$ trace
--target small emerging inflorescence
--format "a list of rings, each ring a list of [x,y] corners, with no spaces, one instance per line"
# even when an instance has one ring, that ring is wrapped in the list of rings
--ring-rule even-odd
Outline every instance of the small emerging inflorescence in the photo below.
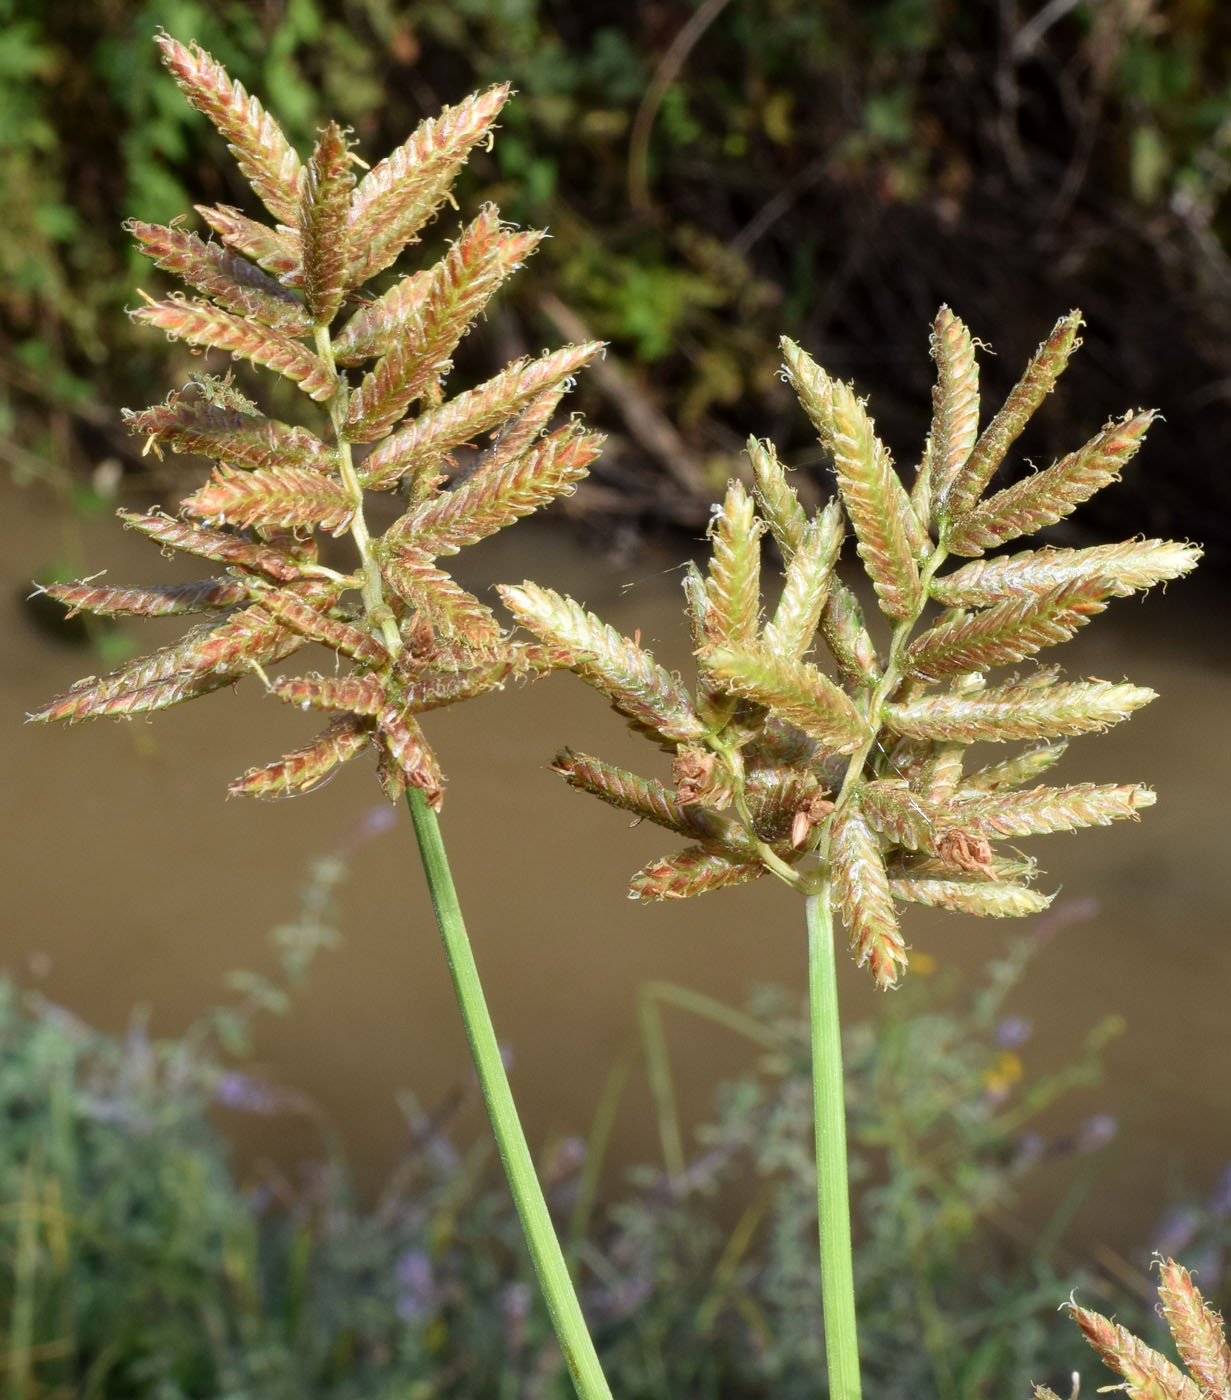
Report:
[[[984,672],[1027,659],[1074,634],[1109,600],[1187,573],[1201,555],[1195,546],[1150,539],[1081,549],[1045,548],[985,559],[984,552],[1053,524],[1117,477],[1139,446],[1153,413],[1129,413],[1057,463],[987,496],[988,483],[1078,345],[1079,313],[1061,318],[1004,404],[980,433],[975,343],[960,320],[943,307],[933,323],[932,352],[938,371],[931,430],[909,494],[854,389],[832,379],[798,346],[784,340],[785,372],[834,463],[838,494],[810,517],[770,444],[750,441],[754,493],[733,482],[711,526],[712,558],[706,575],[691,565],[684,583],[699,674],[695,697],[634,641],[620,635],[571,600],[531,583],[500,590],[512,613],[627,716],[633,727],[673,754],[673,787],[565,748],[554,765],[570,784],[683,836],[692,844],[645,866],[631,881],[635,899],[686,897],[772,873],[807,894],[823,889],[843,916],[856,954],[882,988],[894,984],[908,957],[893,905],[896,899],[990,916],[1027,915],[1045,908],[1050,898],[1031,888],[1032,860],[996,853],[997,840],[1109,823],[1153,803],[1153,793],[1138,785],[1028,786],[1058,760],[1069,737],[1109,727],[1155,697],[1151,690],[1126,683],[1063,680],[1049,667],[989,684]],[[877,651],[855,595],[836,572],[847,523],[891,635],[886,651]],[[781,593],[768,621],[761,614],[761,537],[768,528],[784,561]],[[967,771],[966,748],[978,741],[1025,741],[1025,750]],[[834,662],[831,676],[809,658],[818,631]],[[971,560],[942,575],[951,555]]]

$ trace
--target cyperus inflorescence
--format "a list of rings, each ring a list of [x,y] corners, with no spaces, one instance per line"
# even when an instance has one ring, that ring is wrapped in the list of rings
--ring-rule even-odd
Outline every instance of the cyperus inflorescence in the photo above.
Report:
[[[1177,577],[1194,567],[1201,551],[1191,545],[1144,539],[1087,548],[1044,548],[984,558],[986,552],[1057,522],[1117,476],[1137,450],[1154,414],[1130,413],[1054,464],[989,495],[992,478],[1078,345],[1079,313],[1058,320],[1003,405],[980,431],[977,364],[970,332],[947,307],[935,318],[931,346],[937,370],[931,431],[909,491],[853,387],[830,378],[799,345],[784,340],[785,373],[833,463],[838,491],[823,509],[809,516],[770,443],[749,442],[754,491],[733,482],[712,521],[709,571],[689,567],[685,589],[699,674],[695,697],[638,646],[568,599],[531,583],[501,589],[510,611],[674,758],[672,786],[564,749],[554,765],[570,784],[682,835],[692,844],[645,866],[631,881],[635,899],[681,898],[772,873],[807,894],[821,892],[843,916],[854,951],[882,988],[895,982],[908,957],[893,905],[902,900],[994,917],[1035,913],[1049,901],[1030,885],[1033,862],[995,849],[1003,839],[1105,824],[1152,804],[1153,793],[1140,785],[1039,785],[1070,737],[1109,727],[1155,697],[1151,690],[1125,682],[1067,681],[1049,667],[988,682],[986,672],[1025,661],[1072,635],[1113,598]],[[890,634],[879,649],[837,565],[848,526]],[[785,564],[776,606],[766,618],[761,603],[762,536],[770,533]],[[1026,743],[1008,759],[967,767],[967,749],[977,741]],[[833,660],[832,675],[811,657],[818,633]]]
[[[207,241],[178,225],[129,224],[141,252],[196,293],[146,301],[134,317],[193,347],[223,351],[286,378],[329,413],[318,433],[264,416],[232,382],[205,375],[155,407],[125,415],[150,448],[202,454],[217,461],[208,481],[180,503],[180,515],[121,513],[127,524],[156,543],[223,566],[218,577],[170,586],[51,585],[46,591],[73,609],[105,616],[207,614],[177,642],[101,678],[88,678],[31,717],[67,721],[161,710],[257,673],[277,698],[330,716],[317,740],[235,780],[230,792],[280,797],[310,790],[345,761],[372,747],[391,798],[413,786],[438,807],[444,781],[417,714],[550,667],[554,658],[544,647],[507,640],[494,613],[436,563],[575,488],[602,441],[574,424],[547,430],[571,376],[600,350],[593,342],[517,361],[486,382],[446,399],[442,387],[458,342],[506,278],[534,251],[542,234],[507,227],[489,205],[465,227],[440,260],[373,293],[364,284],[389,268],[441,206],[472,148],[486,139],[509,93],[506,84],[475,95],[423,123],[399,149],[360,176],[347,132],[330,122],[303,162],[272,117],[204,51],[161,34],[162,58],[190,102],[218,128],[273,222],[261,223],[226,205],[197,210],[219,241]],[[329,647],[346,667],[345,673],[268,679],[266,670],[310,643]],[[365,493],[398,489],[406,508],[379,539],[371,537],[364,516]],[[351,536],[358,566],[347,574],[321,564],[319,536]],[[460,483],[451,453],[485,434],[493,439]]]

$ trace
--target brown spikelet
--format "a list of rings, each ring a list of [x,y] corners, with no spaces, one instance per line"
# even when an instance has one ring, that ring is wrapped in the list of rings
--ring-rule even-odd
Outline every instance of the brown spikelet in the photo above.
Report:
[[[233,207],[224,205],[210,206],[196,205],[196,211],[227,247],[249,259],[278,280],[280,284],[290,287],[299,286],[301,263],[300,239],[297,231],[285,228],[274,229],[249,218]]]
[[[89,678],[28,717],[36,722],[63,721],[70,723],[106,715],[129,715],[160,710],[228,684],[251,671],[253,667],[284,659],[302,645],[300,637],[280,626],[263,610],[255,606],[232,614],[223,621],[194,628],[176,643],[133,661],[102,679]]]
[[[183,453],[197,453],[253,468],[272,467],[311,467],[318,471],[330,471],[334,465],[334,454],[326,444],[306,429],[216,405],[187,399],[176,393],[166,403],[138,412],[125,410],[123,416],[129,431]]]
[[[189,525],[174,519],[157,510],[142,515],[122,510],[117,513],[128,528],[135,529],[163,546],[238,568],[284,584],[303,577],[303,565],[288,553],[223,531]]]
[[[1108,1366],[1124,1378],[1124,1391],[1130,1400],[1208,1400],[1199,1387],[1172,1363],[1138,1339],[1125,1328],[1101,1315],[1070,1302],[1066,1308],[1087,1340]]]
[[[1084,683],[1058,683],[1042,688],[1028,684],[1011,684],[966,694],[960,693],[924,697],[898,705],[887,705],[882,713],[885,722],[894,732],[908,737],[962,743],[1055,737],[1100,731],[1129,718],[1131,713],[1157,697],[1155,691],[1125,683],[1115,685],[1097,681]]]
[[[181,503],[185,512],[207,521],[224,522],[241,528],[254,525],[264,529],[293,529],[310,525],[339,534],[350,524],[355,506],[338,481],[310,468],[280,467],[242,471],[220,464],[214,468],[209,481]]]
[[[377,739],[388,763],[403,786],[421,789],[429,806],[439,812],[442,803],[444,782],[435,756],[416,720],[408,710],[393,704],[382,711],[377,720]]]
[[[836,752],[853,752],[868,738],[867,725],[849,697],[814,665],[775,654],[764,643],[751,643],[738,647],[718,647],[704,652],[702,659],[706,673],[732,691],[771,709],[774,713]]]
[[[355,182],[346,136],[338,125],[331,121],[322,133],[304,171],[300,192],[299,220],[302,263],[302,282],[307,309],[316,325],[328,325],[337,313],[344,294],[352,284],[346,279],[350,253],[349,236],[349,206]]]
[[[352,201],[350,223],[351,264],[349,270],[350,285],[360,285],[391,264],[448,195],[448,189],[473,147],[487,135],[509,94],[509,84],[503,84],[444,109],[438,116],[425,120],[399,149],[373,167],[359,183]]]
[[[500,639],[501,629],[492,610],[463,588],[454,578],[434,564],[429,554],[404,546],[382,563],[382,574],[393,593],[443,637],[460,639],[476,646],[491,645]]]
[[[802,349],[785,338],[783,344],[788,378],[833,460],[839,488],[858,541],[858,548],[885,612],[896,619],[911,616],[919,602],[921,586],[913,548],[919,527],[908,497],[893,468],[887,450],[876,436],[872,422],[850,386],[830,379]]]
[[[185,230],[130,220],[124,226],[137,241],[141,252],[163,270],[173,274],[224,309],[255,320],[292,336],[301,336],[311,329],[311,319],[294,293],[253,263],[220,245],[202,242],[196,235]]]
[[[1030,418],[1043,402],[1067,364],[1069,357],[1078,344],[1077,335],[1082,323],[1080,312],[1074,310],[1057,322],[1047,340],[1040,345],[1022,377],[976,442],[973,449],[952,482],[941,505],[941,513],[948,518],[959,518],[973,507]]]
[[[476,388],[463,393],[420,415],[415,421],[377,444],[360,469],[363,484],[370,489],[389,489],[408,473],[420,471],[453,449],[522,412],[546,394],[552,395],[543,416],[549,416],[568,380],[602,349],[598,342],[563,347],[536,360],[520,360]]]
[[[271,685],[271,693],[286,702],[305,709],[310,708],[369,716],[377,715],[387,702],[386,687],[372,675],[332,676],[306,675],[279,678]]]
[[[629,888],[629,897],[642,901],[686,898],[757,879],[764,873],[764,867],[758,862],[743,861],[695,846],[671,856],[651,861],[633,876]]]
[[[557,754],[552,766],[575,789],[596,795],[612,806],[653,822],[695,841],[726,844],[730,841],[740,842],[739,830],[721,813],[710,807],[693,804],[682,804],[661,784],[606,763],[589,755],[564,748]],[[746,836],[741,844],[748,847]]]
[[[832,817],[830,858],[835,898],[840,909],[858,965],[868,967],[878,987],[884,990],[894,985],[908,960],[894,910],[888,877],[876,837],[856,806],[849,804]]]
[[[346,366],[357,366],[388,353],[398,338],[413,332],[434,282],[432,268],[423,268],[396,281],[379,296],[362,302],[347,320],[333,340],[334,363]]]
[[[87,582],[39,586],[38,592],[54,599],[68,607],[66,617],[70,618],[84,612],[103,617],[128,616],[164,616],[208,612],[226,608],[246,601],[250,594],[250,587],[240,579],[212,578],[188,583],[137,587],[107,587]]]
[[[938,624],[921,635],[907,650],[905,664],[909,674],[924,680],[1011,664],[1067,639],[1105,607],[1108,586],[1104,580],[1078,580],[1035,595],[1010,599],[960,620]]]
[[[266,113],[257,99],[248,95],[242,85],[231,80],[221,65],[195,43],[188,48],[163,31],[154,37],[161,50],[164,62],[192,106],[205,115],[223,136],[254,191],[274,216],[292,227],[297,223],[301,163],[277,123]]]
[[[1026,886],[997,882],[977,882],[969,880],[929,878],[920,876],[894,876],[889,881],[892,895],[902,901],[984,917],[1023,917],[1040,913],[1047,909],[1054,896],[1045,895]]]
[[[933,390],[934,411],[931,432],[930,467],[930,492],[935,501],[943,504],[953,483],[965,465],[977,438],[979,405],[978,370],[972,339],[968,330],[947,306],[942,306],[934,321],[931,350],[937,369],[937,382]]]
[[[797,493],[787,480],[786,473],[772,444],[750,437],[746,448],[752,468],[755,496],[762,515],[769,527],[785,560],[789,561],[802,539],[807,520],[807,516]]]
[[[302,795],[323,784],[340,765],[359,754],[371,741],[371,728],[368,722],[356,715],[340,715],[310,744],[290,752],[274,763],[248,770],[228,786],[228,794],[234,796],[246,795],[270,799]]]
[[[1079,549],[1044,549],[972,562],[932,582],[930,595],[949,607],[981,606],[1010,597],[1043,592],[1066,583],[1093,578],[1105,579],[1109,595],[1124,596],[1179,577],[1195,567],[1203,552],[1196,546],[1155,539],[1145,539]]]
[[[472,222],[434,270],[417,313],[412,333],[397,338],[350,397],[346,430],[353,441],[368,442],[384,436],[412,402],[434,386],[447,371],[458,341],[489,299],[516,266],[530,254],[543,235],[501,228],[497,211],[489,206]]]
[[[706,732],[681,684],[653,660],[651,654],[566,597],[528,581],[519,587],[503,585],[498,588],[505,605],[519,622],[550,645],[561,649],[582,678],[603,692],[620,712],[664,739],[677,743],[697,742]]]
[[[453,491],[433,496],[394,523],[385,535],[391,545],[407,544],[432,556],[454,554],[462,547],[485,538],[558,497],[570,494],[601,450],[603,438],[568,425],[541,440],[511,463],[492,462],[477,470]]]
[[[1207,1396],[1222,1400],[1231,1397],[1231,1348],[1228,1344],[1222,1318],[1203,1298],[1187,1270],[1170,1259],[1160,1262],[1159,1307],[1172,1333],[1181,1359]]]
[[[264,591],[261,596],[263,605],[270,615],[305,639],[318,642],[356,661],[382,672],[392,665],[392,659],[382,643],[368,631],[328,615],[311,602],[295,593],[283,589]]]
[[[807,523],[797,549],[786,565],[782,591],[774,615],[764,630],[764,643],[768,649],[793,660],[800,659],[811,646],[833,582],[833,575],[842,541],[841,511],[837,501],[831,501],[820,515]]]
[[[852,591],[835,575],[831,581],[821,613],[820,629],[829,650],[833,656],[843,680],[850,688],[875,685],[882,675],[882,666],[864,620],[861,606]]]
[[[949,806],[954,818],[963,827],[991,838],[1050,833],[1109,823],[1118,819],[1136,819],[1138,811],[1154,804],[1156,797],[1151,790],[1135,784],[1120,785],[1083,783],[1063,788],[1038,787],[1024,792],[1005,792],[971,795],[959,794]]]
[[[1111,422],[1084,446],[1043,471],[1030,475],[988,498],[983,504],[954,522],[946,540],[953,553],[971,556],[1061,520],[1100,489],[1118,479],[1120,471],[1140,447],[1142,438],[1156,415],[1151,411],[1126,415],[1122,420]]]
[[[261,326],[206,303],[175,297],[141,307],[132,313],[133,318],[156,326],[171,338],[195,345],[226,351],[234,357],[264,365],[294,382],[314,400],[328,399],[336,390],[336,377],[317,356],[293,339],[269,327]]]

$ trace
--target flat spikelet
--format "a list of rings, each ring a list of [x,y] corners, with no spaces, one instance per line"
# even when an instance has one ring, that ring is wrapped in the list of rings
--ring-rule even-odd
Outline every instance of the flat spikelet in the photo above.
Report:
[[[375,750],[379,781],[392,799],[416,788],[433,808],[441,803],[445,780],[416,716],[565,663],[557,649],[507,640],[496,616],[436,563],[573,490],[602,444],[574,423],[551,432],[551,420],[572,376],[602,348],[593,342],[520,360],[452,399],[444,386],[458,342],[495,293],[543,235],[509,228],[485,206],[441,256],[374,297],[362,283],[391,265],[442,203],[471,149],[489,133],[509,89],[492,88],[424,122],[402,147],[358,179],[349,135],[336,123],[326,123],[304,161],[264,109],[205,52],[162,34],[163,60],[192,104],[221,132],[274,226],[228,206],[198,207],[217,242],[178,226],[133,222],[128,226],[145,256],[198,294],[147,298],[134,317],[191,346],[230,355],[283,376],[320,407],[316,431],[267,418],[229,377],[194,374],[195,385],[125,418],[150,450],[198,453],[214,461],[208,480],[180,502],[181,519],[156,511],[121,516],[158,545],[210,560],[225,572],[190,584],[112,586],[90,581],[45,589],[72,611],[109,616],[212,615],[177,642],[101,678],[89,678],[30,717],[41,722],[140,713],[168,707],[257,673],[275,699],[333,716],[319,738],[237,778],[231,793],[281,798],[311,791],[364,749]],[[382,538],[373,540],[365,519],[366,490],[388,491],[410,478],[410,506]],[[327,647],[339,661],[335,675],[270,676],[269,669],[309,644]],[[467,479],[448,490],[450,453],[484,433],[493,441]],[[350,574],[320,563],[322,534],[348,538],[354,557]],[[352,447],[380,438],[385,440],[359,468]]]
[[[931,328],[936,374],[932,419],[909,496],[862,401],[790,341],[784,341],[785,374],[833,461],[836,494],[810,514],[770,443],[749,439],[752,491],[732,482],[710,523],[708,568],[688,563],[682,581],[698,676],[693,697],[642,650],[572,602],[530,583],[501,591],[516,618],[671,755],[671,783],[565,750],[554,765],[571,786],[694,841],[690,849],[653,860],[632,878],[636,899],[685,898],[770,872],[800,893],[820,895],[843,918],[857,960],[883,989],[893,985],[908,963],[895,906],[907,902],[999,919],[1039,913],[1052,897],[1034,888],[1035,862],[1000,843],[1136,817],[1155,797],[1141,784],[1042,784],[1073,738],[1120,724],[1156,696],[1129,681],[1065,679],[1054,667],[989,680],[986,673],[1033,658],[1070,637],[1116,599],[1184,575],[1201,555],[1193,545],[1146,538],[1079,549],[1041,547],[946,567],[954,554],[971,556],[1059,519],[1117,476],[1137,450],[1153,414],[1131,413],[1049,468],[981,499],[1005,455],[1050,391],[1077,343],[1079,312],[1060,319],[999,411],[980,432],[977,342],[954,313],[942,307]],[[885,622],[883,639],[874,638],[855,593],[837,569],[848,526]],[[770,535],[784,564],[771,609],[764,607],[763,535]],[[996,761],[968,764],[970,744],[1021,745]],[[390,460],[430,461],[409,438],[389,449]],[[447,506],[417,507],[419,520],[445,519]]]
[[[1187,1374],[1160,1353],[1110,1319],[1070,1301],[1066,1310],[1108,1367],[1124,1379],[1120,1388],[1132,1400],[1231,1400],[1231,1357],[1221,1316],[1203,1299],[1187,1270],[1170,1258],[1160,1260],[1159,1311],[1168,1325]]]

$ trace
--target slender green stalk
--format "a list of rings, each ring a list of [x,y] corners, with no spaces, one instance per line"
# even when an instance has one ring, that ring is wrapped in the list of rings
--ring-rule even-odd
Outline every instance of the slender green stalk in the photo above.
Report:
[[[806,900],[809,953],[809,985],[822,1301],[830,1400],[860,1400],[861,1391],[855,1305],[847,1161],[844,1086],[832,919],[827,881]]]
[[[604,1377],[561,1251],[515,1106],[452,879],[438,821],[420,789],[411,788],[407,794],[420,851],[462,1018],[505,1172],[545,1300],[580,1400],[610,1400],[610,1390]]]

